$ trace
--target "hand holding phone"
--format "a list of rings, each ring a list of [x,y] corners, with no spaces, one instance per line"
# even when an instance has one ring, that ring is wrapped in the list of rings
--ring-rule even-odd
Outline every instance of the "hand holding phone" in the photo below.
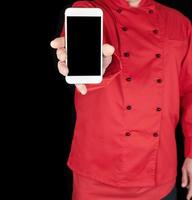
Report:
[[[102,44],[103,22],[102,13],[101,9],[95,8],[68,8],[65,12],[65,34],[68,38],[60,37],[62,38],[57,38],[51,42],[51,46],[57,50],[57,58],[59,59],[58,66],[59,72],[65,76],[68,83],[75,84],[77,88],[82,94],[86,94],[87,90],[84,84],[87,83],[98,83],[102,81],[102,77],[106,69],[112,61],[112,56],[114,52],[114,47],[108,44]]]
[[[69,70],[66,64],[66,58],[67,56],[65,48],[65,39],[64,37],[60,37],[55,39],[51,42],[51,47],[58,50],[56,52],[58,60],[58,69],[60,73],[64,76],[68,76],[67,75],[69,72]],[[106,72],[105,71],[110,64],[112,60],[112,56],[115,50],[113,46],[109,44],[103,44],[103,64],[103,71],[102,69],[103,74],[102,75]],[[87,92],[86,86],[83,84],[75,84],[75,85],[80,93],[82,94],[86,94]]]

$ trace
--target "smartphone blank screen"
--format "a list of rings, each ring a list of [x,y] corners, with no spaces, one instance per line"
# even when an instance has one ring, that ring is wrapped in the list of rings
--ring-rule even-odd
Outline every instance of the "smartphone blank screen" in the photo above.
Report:
[[[68,61],[67,59],[68,64],[69,72],[68,76],[97,76],[101,75],[101,59],[101,17],[93,16],[68,16],[67,19],[67,50],[68,56],[67,54]]]

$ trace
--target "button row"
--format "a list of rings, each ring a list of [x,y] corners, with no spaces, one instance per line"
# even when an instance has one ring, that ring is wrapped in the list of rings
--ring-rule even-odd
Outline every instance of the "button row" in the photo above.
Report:
[[[153,33],[157,35],[159,32],[159,30],[157,29],[155,29],[151,31],[153,32]],[[121,28],[125,33],[128,29],[128,27],[124,26]]]
[[[130,53],[127,51],[123,53],[124,57],[130,57]],[[157,58],[161,58],[161,54],[160,53],[156,53],[158,54],[155,54],[156,59]]]
[[[158,78],[159,79],[156,79],[157,84],[158,83],[162,83],[163,82],[162,79]],[[130,82],[132,79],[132,77],[127,77],[125,80],[128,82]]]
[[[159,136],[158,132],[154,132],[153,135],[153,137],[158,137]],[[131,133],[130,132],[126,132],[125,135],[126,136],[131,136]]]
[[[124,26],[120,28],[125,32],[128,30],[128,27]],[[157,29],[155,29],[151,31],[153,32],[153,33],[157,35],[159,32],[159,30]]]
[[[149,14],[153,14],[154,12],[154,10],[150,9],[148,11]],[[122,8],[120,8],[116,9],[117,12],[120,13],[122,12]]]
[[[132,105],[128,105],[126,108],[127,110],[131,110],[132,109]],[[162,109],[163,108],[158,107],[157,106],[156,111],[160,112]]]

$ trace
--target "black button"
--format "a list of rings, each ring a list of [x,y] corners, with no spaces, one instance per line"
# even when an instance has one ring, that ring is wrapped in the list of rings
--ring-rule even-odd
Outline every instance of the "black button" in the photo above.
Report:
[[[127,57],[131,56],[130,55],[129,52],[124,52],[124,56]]]
[[[161,109],[162,108],[158,107],[157,106],[156,111],[161,111]]]
[[[126,27],[122,27],[123,32],[124,31],[127,31],[129,29]]]
[[[158,137],[159,134],[156,132],[154,132],[153,135],[154,137]]]
[[[160,78],[156,80],[158,84],[159,83],[162,83],[162,78],[161,80]]]
[[[154,34],[158,34],[160,32],[156,29],[154,29],[153,32]]]
[[[160,58],[161,56],[161,54],[156,54],[156,58]]]
[[[127,107],[127,110],[131,110],[132,108],[131,104],[130,106],[129,104]]]
[[[116,11],[119,13],[123,12],[122,11],[121,7],[120,9],[119,7]]]
[[[132,134],[130,132],[126,132],[125,135],[126,136],[130,136]]]
[[[127,81],[131,81],[133,79],[131,77],[127,77],[126,80]]]
[[[153,14],[154,12],[151,8],[148,12],[149,14]]]

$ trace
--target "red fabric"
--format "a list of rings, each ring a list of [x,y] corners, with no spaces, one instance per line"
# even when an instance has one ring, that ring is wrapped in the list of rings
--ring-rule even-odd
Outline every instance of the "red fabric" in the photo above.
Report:
[[[187,18],[177,11],[160,4],[152,0],[143,0],[138,8],[130,7],[128,3],[124,0],[96,0],[91,2],[87,1],[80,1],[73,4],[74,7],[100,7],[104,13],[104,43],[109,43],[115,47],[115,52],[112,62],[106,71],[102,83],[98,84],[86,84],[89,92],[85,95],[81,95],[76,89],[75,95],[76,121],[73,140],[70,155],[67,164],[74,172],[116,187],[153,187],[167,183],[174,183],[177,173],[177,159],[175,135],[175,129],[180,116],[181,119],[185,142],[185,157],[192,157],[192,36],[191,23]]]
[[[167,194],[171,192],[171,191],[175,184],[165,183],[161,185],[150,187],[123,187],[125,188],[119,187],[115,187],[86,177],[75,173],[73,173],[73,187],[72,200],[126,200],[159,200],[164,198]]]

